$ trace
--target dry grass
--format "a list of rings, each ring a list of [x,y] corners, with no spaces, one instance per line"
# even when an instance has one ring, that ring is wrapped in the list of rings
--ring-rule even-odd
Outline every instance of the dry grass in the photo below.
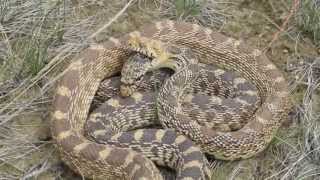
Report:
[[[302,1],[301,8],[301,10],[297,17],[298,17],[298,23],[301,29],[312,38],[315,44],[320,45],[320,1],[318,0],[304,0],[306,1]]]
[[[124,0],[109,2],[101,0],[81,1],[76,0],[68,1],[60,0],[56,1],[14,0],[2,0],[0,4],[0,179],[76,179],[60,162],[50,139],[48,114],[52,97],[52,91],[56,81],[61,77],[61,73],[72,57],[91,43],[106,40],[109,36],[118,35],[132,30],[143,23],[162,18],[176,19],[194,22],[217,29],[221,29],[233,18],[229,11],[240,7],[244,1],[219,2],[215,1],[169,0],[133,0],[129,2]],[[270,179],[310,179],[319,174],[319,136],[320,132],[319,123],[319,97],[318,93],[319,85],[319,60],[301,58],[307,62],[290,68],[291,75],[298,77],[291,82],[292,94],[296,97],[296,111],[293,118],[296,126],[291,127],[294,131],[288,134],[294,136],[293,141],[287,139],[283,136],[277,138],[267,159],[273,162],[260,165],[266,173],[262,176],[258,175],[258,163],[253,163],[254,167],[247,166],[245,162],[226,163],[218,161],[213,162],[215,168],[219,169],[220,174],[216,176],[222,179],[239,179],[241,172],[250,169],[250,177]],[[304,29],[309,29],[315,41],[319,35],[319,28],[309,28],[305,17],[312,17],[302,9],[299,21]],[[314,11],[316,6],[310,6]],[[310,7],[307,3],[303,7]],[[307,2],[318,2],[315,0]]]
[[[320,156],[320,121],[319,123],[320,115],[320,100],[319,96],[320,78],[320,58],[303,57],[290,59],[287,68],[290,72],[291,71],[293,79],[291,87],[291,92],[302,93],[301,101],[295,105],[296,112],[295,113],[295,117],[300,128],[298,132],[301,133],[297,144],[293,146],[285,157],[286,161],[285,162],[287,167],[283,169],[280,173],[283,174],[282,179],[289,179],[293,178],[302,179],[315,178],[320,176],[320,162],[319,164]]]
[[[49,150],[52,145],[47,136],[49,135],[48,128],[49,121],[47,120],[48,106],[51,100],[50,92],[55,82],[59,79],[61,70],[58,68],[74,54],[86,47],[91,40],[92,35],[99,24],[100,17],[106,15],[105,11],[79,17],[79,10],[85,10],[98,5],[93,3],[89,4],[74,4],[63,1],[57,1],[54,3],[40,3],[34,0],[24,1],[15,0],[17,1],[0,1],[1,12],[0,37],[1,51],[0,68],[2,73],[0,74],[1,82],[0,93],[1,91],[0,104],[0,136],[1,140],[0,147],[0,179],[27,179],[34,178],[55,166],[50,159],[54,150]],[[108,13],[116,12],[119,9],[115,9]]]

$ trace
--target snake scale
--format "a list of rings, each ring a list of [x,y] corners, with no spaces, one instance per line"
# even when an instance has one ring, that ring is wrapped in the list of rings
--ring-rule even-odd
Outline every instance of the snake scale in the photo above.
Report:
[[[143,26],[140,31],[135,31],[124,36],[119,39],[111,38],[104,44],[92,46],[79,55],[77,59],[68,67],[57,88],[53,104],[54,108],[52,115],[52,134],[64,162],[76,171],[86,177],[105,179],[163,179],[152,161],[142,154],[132,150],[117,143],[111,144],[102,144],[88,140],[84,134],[84,126],[89,114],[90,106],[101,81],[106,77],[110,77],[120,72],[124,60],[129,58],[133,53],[127,46],[126,42],[133,36],[158,40],[188,47],[198,56],[201,63],[221,65],[226,69],[238,72],[256,86],[262,103],[248,123],[237,131],[225,132],[216,131],[202,126],[187,132],[185,128],[191,126],[178,126],[182,123],[189,124],[180,120],[164,124],[169,127],[177,127],[178,131],[193,137],[203,151],[212,154],[217,158],[231,160],[251,157],[266,148],[279,127],[282,120],[286,117],[290,107],[287,85],[281,72],[266,57],[261,51],[247,46],[243,42],[232,39],[206,28],[193,24],[166,20]],[[195,179],[207,179],[208,174],[205,164],[203,169],[199,166],[207,163],[200,157],[201,151],[189,139],[170,130],[150,129],[152,130],[138,130],[132,133],[127,139],[122,139],[127,143],[135,143],[139,140],[147,142],[152,140],[151,145],[160,144],[169,140],[180,152],[174,152],[182,155],[186,159],[193,159],[180,171],[181,179],[193,179],[193,175],[187,174],[184,168],[201,169],[199,175]],[[121,140],[120,137],[114,137],[113,140]],[[197,153],[190,156],[193,151]],[[139,93],[135,97],[139,99]],[[197,137],[197,133],[202,135]]]

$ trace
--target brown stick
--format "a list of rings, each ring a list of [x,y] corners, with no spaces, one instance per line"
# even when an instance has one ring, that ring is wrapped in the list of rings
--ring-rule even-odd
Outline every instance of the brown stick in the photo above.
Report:
[[[294,2],[290,10],[290,12],[286,17],[280,28],[280,30],[276,32],[273,36],[273,37],[271,41],[265,49],[265,51],[271,48],[271,46],[279,37],[280,33],[282,33],[285,29],[290,19],[295,12],[297,10],[300,3],[300,0],[294,0]]]

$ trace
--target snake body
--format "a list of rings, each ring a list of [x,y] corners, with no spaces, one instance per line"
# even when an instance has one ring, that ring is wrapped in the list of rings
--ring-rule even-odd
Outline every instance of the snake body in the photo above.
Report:
[[[232,70],[240,72],[246,78],[251,80],[257,87],[263,103],[252,117],[250,121],[244,127],[237,131],[229,132],[222,132],[218,130],[213,130],[194,121],[183,112],[180,104],[182,95],[189,81],[196,76],[196,68],[191,68],[195,71],[189,70],[185,70],[177,76],[173,76],[171,80],[167,81],[164,88],[160,92],[157,100],[158,114],[160,121],[164,127],[173,128],[179,132],[188,136],[199,145],[200,145],[203,151],[217,158],[227,160],[233,160],[251,157],[266,148],[268,144],[274,136],[275,131],[280,126],[282,118],[285,118],[288,109],[290,105],[288,98],[288,92],[284,77],[279,71],[274,71],[275,66],[271,62],[262,69],[256,69],[250,74],[246,74],[251,69],[247,67],[257,68],[261,67],[259,63],[261,59],[253,59],[249,56],[241,59],[239,55],[237,56],[242,62],[238,62],[238,67]],[[133,49],[152,57],[156,59],[150,63],[150,69],[165,67],[173,68],[175,71],[180,69],[176,67],[186,64],[188,58],[184,61],[172,61],[172,52],[177,50],[161,42],[164,39],[154,40],[138,35],[130,39],[129,44]],[[175,43],[189,47],[198,55],[202,55],[195,46],[191,46],[187,43],[180,43],[170,39],[168,44]],[[220,99],[215,102],[222,106],[231,102],[227,100]],[[220,63],[228,69],[228,65],[234,65],[231,57],[228,62]],[[203,60],[207,60],[210,58],[202,56]],[[260,76],[260,83],[256,78]],[[249,59],[253,60],[251,65]],[[261,82],[262,77],[266,79]],[[241,70],[246,67],[246,71]],[[235,47],[241,47],[240,44]],[[237,100],[233,102],[238,104]],[[244,63],[244,67],[240,66]],[[211,49],[216,51],[216,48]],[[253,52],[257,53],[257,50]]]
[[[141,57],[140,54],[136,54],[124,63],[121,73],[122,74],[121,81],[143,91],[134,92],[131,97],[123,98],[117,96],[120,89],[120,76],[113,77],[102,82],[97,92],[96,96],[107,99],[107,101],[94,110],[90,115],[86,123],[86,131],[93,140],[102,144],[109,144],[130,148],[138,152],[142,153],[147,157],[152,160],[159,166],[169,167],[177,172],[176,179],[182,179],[188,177],[194,179],[207,179],[210,175],[205,158],[199,148],[186,146],[185,142],[182,146],[174,143],[178,136],[171,130],[164,130],[150,129],[151,126],[162,126],[157,118],[157,114],[156,101],[157,93],[149,90],[156,90],[161,92],[163,81],[170,76],[166,71],[156,71],[151,75],[144,76],[145,72],[144,70],[148,70],[148,65],[151,61],[149,58]],[[234,87],[241,90],[241,86],[247,87],[241,91],[244,93],[249,90],[254,93],[256,89],[248,82],[238,83],[230,87],[219,85],[227,78],[232,82],[240,77],[230,74],[223,73],[218,76],[213,75],[218,68],[201,65],[201,73],[202,77],[197,79],[190,84],[191,89],[187,90],[197,94],[192,97],[198,100],[210,94],[214,94],[220,96],[228,94],[230,97]],[[224,125],[231,128],[242,127],[241,122],[239,123],[235,117],[233,121],[224,120],[218,118],[214,121],[208,121],[212,119],[204,115],[213,113],[218,115],[225,112],[218,112],[213,109],[209,103],[207,107],[203,112],[199,108],[207,106],[201,101],[196,101],[192,103],[185,102],[189,105],[185,107],[186,111],[203,125],[207,127],[222,128],[218,125]],[[153,137],[153,134],[162,134],[162,131],[168,131],[165,133],[171,136],[159,139]],[[122,89],[122,93],[126,94],[128,89]],[[188,58],[181,54],[181,58]],[[142,134],[149,138],[143,138]],[[219,86],[226,88],[219,89]],[[254,96],[249,96],[256,100]]]
[[[175,179],[210,179],[210,172],[207,160],[199,147],[195,146],[193,142],[182,136],[172,129],[155,129],[154,126],[161,126],[157,120],[156,115],[155,93],[149,90],[156,88],[154,81],[162,82],[169,74],[159,71],[154,76],[149,75],[141,81],[140,87],[142,91],[133,93],[130,97],[124,98],[117,96],[113,96],[109,89],[113,88],[115,93],[120,88],[119,79],[113,78],[113,82],[109,81],[104,82],[104,86],[99,89],[97,93],[101,91],[105,93],[101,96],[111,97],[107,101],[91,112],[90,116],[87,121],[85,128],[87,133],[92,140],[102,144],[112,145],[125,148],[129,148],[144,155],[153,161],[159,166],[166,167],[176,171]],[[136,55],[132,58],[139,58],[140,61],[145,60]]]
[[[247,116],[254,112],[260,103],[257,90],[252,83],[245,80],[238,75],[231,72],[226,72],[217,67],[203,64],[198,64],[200,69],[199,76],[191,85],[187,90],[185,100],[182,105],[184,112],[204,126],[225,131],[232,131],[240,129],[243,125],[247,123]],[[102,123],[109,124],[110,116],[107,112],[111,111],[106,109],[112,101],[120,101],[117,99],[112,99],[113,96],[127,96],[136,90],[144,90],[161,91],[161,87],[165,79],[169,77],[171,73],[165,70],[153,71],[154,75],[150,75],[148,66],[151,62],[149,58],[139,57],[141,54],[137,54],[124,63],[121,74],[121,81],[119,76],[114,77],[104,80],[99,87],[95,99],[99,99],[101,102],[108,100],[107,105],[100,106],[95,112],[93,117],[88,119],[93,127],[87,129],[92,133],[99,131],[99,136],[109,136],[101,133],[104,126],[92,125],[96,123]],[[127,106],[135,105],[135,109],[126,108],[126,112],[121,113],[121,117],[113,118],[115,126],[122,126],[121,124],[134,127],[132,123],[136,126],[147,119],[143,117],[143,113],[152,114],[156,120],[155,98],[153,102],[146,102],[151,98],[146,98],[144,106],[137,106],[134,101],[126,102]],[[209,96],[215,96],[214,100],[228,98],[229,102],[223,106],[215,104]],[[233,97],[240,101],[235,108],[231,106]],[[147,93],[142,91],[141,95],[142,97]],[[153,96],[158,96],[156,91]],[[140,116],[138,112],[143,112]],[[99,139],[95,135],[94,139]],[[149,73],[146,77],[145,73]],[[117,129],[120,133],[120,128]]]
[[[180,91],[181,96],[176,104],[181,104],[181,110],[195,121],[196,121],[202,126],[213,129],[217,129],[221,131],[234,131],[240,129],[243,125],[247,123],[248,119],[260,104],[260,99],[256,87],[251,83],[237,74],[225,71],[221,68],[210,65],[206,65],[201,63],[195,63],[199,68],[199,72],[194,73],[199,75],[192,82]],[[185,67],[189,64],[188,57],[193,54],[190,49],[170,44],[170,47],[165,47],[164,44],[157,47],[157,52],[150,52],[154,55],[160,51],[174,51],[169,55],[164,55],[164,57],[173,56],[178,56],[179,58],[166,59],[162,60],[157,59],[153,61],[150,60],[132,59],[126,62],[123,67],[122,72],[120,91],[123,96],[127,96],[134,92],[136,88],[140,86],[140,81],[145,73],[151,72],[157,69],[165,67],[177,71]],[[155,51],[154,47],[142,47],[154,42],[153,46],[162,42],[147,39],[143,42],[136,42],[141,40],[140,37],[136,40],[130,39],[129,42],[135,44],[133,48],[142,51],[146,48],[145,53],[149,52],[150,50]],[[173,93],[175,95],[166,95],[171,98],[180,95],[176,91],[177,87],[172,87],[173,89],[165,90]],[[162,89],[159,89],[159,94],[163,96]],[[158,103],[158,107],[163,106]],[[190,57],[190,60],[195,59]],[[223,103],[217,103],[223,101]],[[180,76],[179,78],[184,78]]]
[[[112,38],[104,44],[90,47],[79,56],[67,69],[57,88],[53,104],[54,108],[52,115],[52,135],[55,140],[62,158],[74,170],[87,177],[111,179],[162,179],[157,169],[151,161],[143,155],[126,147],[115,144],[101,144],[88,140],[84,135],[84,125],[89,113],[90,105],[98,88],[100,83],[104,78],[113,76],[120,71],[123,61],[132,55],[132,51],[125,46],[128,39],[133,36],[138,37],[144,37],[190,47],[198,57],[201,63],[221,65],[225,68],[239,72],[243,77],[251,81],[258,89],[262,104],[255,113],[250,121],[239,130],[232,132],[225,132],[213,131],[205,127],[192,126],[178,118],[172,122],[164,123],[169,127],[175,127],[178,131],[188,135],[201,145],[202,149],[213,154],[218,158],[231,160],[250,157],[263,150],[271,140],[281,123],[282,119],[286,117],[289,108],[288,89],[282,74],[259,50],[248,47],[241,42],[226,37],[209,29],[193,24],[168,21],[163,21],[142,27],[140,31],[133,32],[119,39]],[[174,139],[177,144],[191,141],[187,138],[181,135]],[[157,130],[162,138],[166,135],[164,131]],[[134,137],[141,137],[141,133],[132,135]],[[192,127],[187,133],[186,127]],[[187,126],[178,126],[185,123]]]

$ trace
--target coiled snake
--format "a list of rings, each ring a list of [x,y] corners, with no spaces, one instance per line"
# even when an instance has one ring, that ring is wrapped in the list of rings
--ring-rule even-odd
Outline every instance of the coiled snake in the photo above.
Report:
[[[240,73],[244,78],[252,82],[257,88],[262,103],[249,122],[237,131],[225,132],[214,131],[205,127],[191,126],[187,123],[179,120],[164,124],[170,127],[177,127],[177,130],[194,138],[204,151],[214,155],[218,158],[231,160],[250,157],[263,150],[271,140],[279,127],[282,120],[286,117],[289,107],[289,103],[287,86],[284,78],[280,71],[259,50],[251,48],[238,41],[194,24],[183,23],[170,21],[163,21],[142,27],[140,31],[133,32],[119,39],[112,38],[104,44],[90,47],[79,56],[77,60],[70,65],[66,71],[57,88],[53,104],[54,108],[52,115],[52,133],[63,160],[73,169],[87,177],[110,179],[162,179],[152,161],[141,154],[118,144],[101,144],[88,140],[84,135],[84,125],[89,113],[90,105],[101,81],[105,78],[113,76],[120,71],[123,61],[133,54],[125,45],[130,36],[144,37],[189,47],[198,56],[201,63],[222,65],[226,69],[233,70]],[[186,156],[192,152],[199,152],[189,139],[170,131],[157,130],[150,133],[150,137],[138,130],[130,136],[131,140],[162,140],[173,136],[173,144],[185,150],[181,153]],[[195,164],[205,164],[197,153],[196,161],[188,164],[191,168]],[[189,135],[188,127],[196,127]],[[181,177],[189,178],[181,170]],[[206,170],[197,178],[202,178]],[[186,125],[179,127],[179,123]],[[119,136],[113,139],[119,140]],[[166,111],[171,109],[166,107]]]

